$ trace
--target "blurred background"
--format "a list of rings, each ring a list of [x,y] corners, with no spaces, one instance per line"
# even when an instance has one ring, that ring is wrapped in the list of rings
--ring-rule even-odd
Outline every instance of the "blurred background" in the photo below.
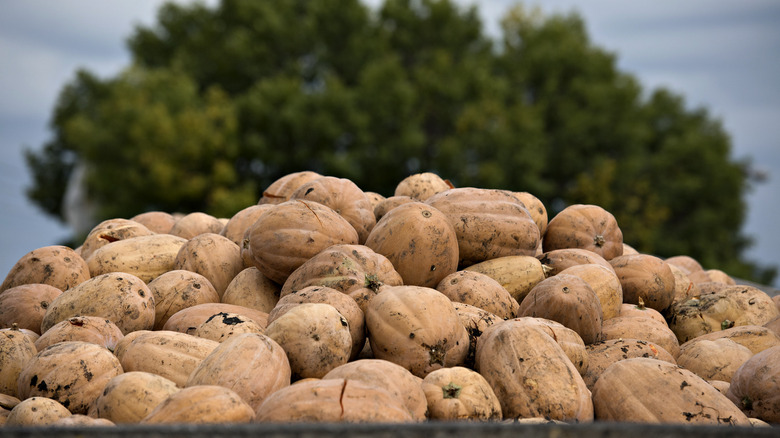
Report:
[[[543,200],[551,216],[570,203],[597,203],[616,215],[627,242],[641,251],[663,256],[691,254],[708,267],[777,287],[780,240],[776,225],[780,187],[780,3],[775,1],[665,0],[638,3],[606,0],[486,1],[378,0],[172,2],[141,0],[115,2],[32,0],[0,4],[0,199],[0,275],[4,276],[18,259],[35,248],[58,243],[77,244],[87,229],[104,217],[128,217],[146,210],[204,211],[224,218],[255,202],[268,183],[291,171],[308,170],[352,179],[362,188],[388,196],[404,175],[432,170],[456,184],[527,191]]]

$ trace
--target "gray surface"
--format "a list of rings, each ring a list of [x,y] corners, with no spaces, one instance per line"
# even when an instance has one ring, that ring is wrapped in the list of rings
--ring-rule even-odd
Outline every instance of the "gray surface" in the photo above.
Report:
[[[573,425],[548,424],[536,425],[497,423],[429,423],[394,425],[370,424],[293,424],[285,425],[263,424],[219,425],[181,425],[159,426],[143,425],[91,428],[84,427],[72,428],[0,428],[0,437],[27,438],[74,438],[78,437],[169,438],[179,437],[198,438],[214,437],[313,438],[391,438],[397,437],[412,438],[511,438],[619,438],[627,437],[656,438],[705,438],[766,437],[780,437],[780,428],[678,425],[649,425],[618,423],[597,423]]]

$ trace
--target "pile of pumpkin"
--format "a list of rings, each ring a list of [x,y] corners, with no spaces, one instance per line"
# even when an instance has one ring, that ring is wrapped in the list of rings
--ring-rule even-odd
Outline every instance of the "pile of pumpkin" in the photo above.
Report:
[[[597,205],[570,205],[549,220],[543,202],[526,192],[455,187],[434,173],[414,174],[400,182],[391,197],[363,191],[350,180],[305,171],[287,175],[270,185],[259,202],[224,220],[200,212],[174,215],[158,211],[102,222],[91,231],[80,247],[47,246],[22,256],[0,286],[0,424],[10,426],[281,422],[414,422],[438,420],[575,423],[604,421],[752,426],[780,423],[780,301],[752,286],[738,285],[722,271],[704,269],[695,259],[684,255],[663,259],[628,247],[613,215]]]

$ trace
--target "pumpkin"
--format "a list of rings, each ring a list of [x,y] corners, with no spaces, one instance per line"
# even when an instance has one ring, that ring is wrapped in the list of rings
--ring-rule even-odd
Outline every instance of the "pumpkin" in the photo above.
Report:
[[[221,343],[233,336],[245,333],[256,333],[261,334],[265,331],[264,327],[252,320],[244,316],[238,314],[221,312],[213,315],[197,327],[192,333],[195,336],[216,341]]]
[[[538,227],[524,205],[508,191],[484,189],[466,187],[447,190],[430,197],[424,202],[443,213],[455,230],[459,249],[459,266],[464,267],[497,257],[513,255],[536,255],[540,236]]]
[[[577,248],[565,248],[545,252],[537,257],[545,268],[545,274],[548,276],[556,275],[563,270],[572,266],[583,264],[598,264],[603,266],[614,272],[614,269],[610,263],[597,253],[585,249]]]
[[[244,269],[235,276],[233,280],[229,283],[222,297],[221,302],[250,308],[267,313],[271,311],[278,301],[280,297],[280,286],[269,279],[260,272],[256,267],[252,266]]]
[[[258,204],[279,204],[288,201],[290,196],[297,188],[306,183],[323,176],[313,171],[301,171],[284,175],[273,182],[264,190],[261,198],[259,199]]]
[[[138,330],[149,330],[154,326],[155,314],[155,305],[153,295],[146,284],[139,278],[131,274],[114,272],[93,277],[54,299],[49,305],[42,321],[41,332],[44,332],[59,322],[74,316],[95,316],[108,319],[112,322],[125,334]]]
[[[432,196],[436,194],[453,188],[452,184],[448,181],[443,179],[438,175],[432,172],[424,172],[407,176],[398,183],[394,191],[394,196],[407,196],[418,201],[424,201]]]
[[[254,410],[234,391],[226,387],[215,385],[198,385],[184,388],[170,395],[141,420],[140,424],[175,424],[180,423],[203,424],[249,423],[254,417]]]
[[[675,294],[675,277],[668,265],[660,258],[646,254],[637,254],[614,257],[610,261],[621,283],[624,303],[639,304],[641,298],[645,306],[663,312],[672,305]]]
[[[46,284],[54,287],[62,291],[68,290],[90,278],[89,268],[85,260],[71,248],[59,245],[52,245],[30,251],[17,261],[8,273],[0,288],[0,293],[14,287],[26,284]]]
[[[353,182],[348,179],[325,176],[308,182],[302,185],[291,194],[290,199],[294,200],[298,199],[307,201],[318,202],[331,208],[345,219],[354,227],[358,234],[358,242],[363,243],[376,222],[372,206],[364,192]]]
[[[225,237],[214,233],[204,233],[192,238],[182,245],[175,258],[174,269],[191,271],[202,275],[207,278],[221,299],[230,282],[245,268],[238,245]]]
[[[666,321],[664,317],[661,313],[654,309],[645,306],[641,299],[639,304],[621,303],[619,316],[628,317],[641,317],[654,319],[662,323],[666,324]]]
[[[720,338],[715,340],[693,339],[681,345],[679,354],[676,359],[678,365],[691,371],[706,380],[720,380],[730,382],[734,374],[739,367],[753,356],[753,352],[749,349],[728,338]]]
[[[705,340],[716,340],[722,338],[729,339],[741,345],[747,347],[754,355],[767,349],[780,345],[780,336],[769,329],[765,327],[752,325],[745,325],[743,326],[736,326],[728,329],[717,331],[699,336],[687,342]]]
[[[576,422],[590,422],[593,418],[593,407],[589,391],[576,368],[555,340],[539,326],[519,319],[498,322],[489,327],[478,340],[476,355],[476,369],[490,384],[501,405],[501,409],[505,419],[533,417],[543,417],[556,420]]]
[[[158,405],[174,393],[180,390],[173,381],[153,373],[138,371],[127,371],[110,379],[89,412],[92,416],[109,420],[117,424],[138,423]]]
[[[495,280],[504,287],[515,300],[520,303],[535,285],[545,279],[548,272],[547,268],[534,256],[519,255],[517,256],[507,256],[495,258],[468,266],[463,270],[478,272],[487,275]]]
[[[673,301],[671,307],[677,306],[691,299],[699,296],[703,293],[699,285],[691,280],[684,270],[676,265],[667,262],[675,278],[675,288]]]
[[[174,331],[184,333],[191,334],[204,322],[216,314],[221,313],[235,313],[246,317],[257,323],[261,326],[266,328],[268,314],[258,310],[242,306],[223,303],[204,303],[182,309],[171,316],[161,330]]]
[[[535,326],[539,328],[553,338],[553,339],[561,348],[580,374],[583,375],[589,368],[589,358],[584,341],[577,332],[555,321],[543,318],[531,317],[515,318],[524,324]]]
[[[333,245],[315,255],[304,263],[289,276],[282,287],[280,293],[282,297],[311,286],[322,286],[337,290],[353,298],[363,312],[371,298],[377,294],[382,285],[402,285],[404,281],[389,259],[364,245]]]
[[[270,208],[272,208],[272,204],[265,204],[261,205],[252,205],[241,210],[232,216],[228,221],[219,234],[227,238],[240,247],[247,229],[253,224],[261,214]]]
[[[95,418],[82,414],[75,414],[58,419],[50,425],[55,428],[72,427],[106,427],[115,426],[115,424],[109,420],[100,418]]]
[[[503,320],[503,319],[483,309],[464,303],[452,302],[453,306],[457,312],[459,321],[467,331],[469,339],[469,349],[462,366],[470,368],[474,367],[476,349],[477,341],[487,327],[495,323]]]
[[[150,211],[138,214],[129,219],[143,225],[154,233],[165,234],[169,233],[177,219],[171,213],[160,211]]]
[[[414,421],[405,405],[399,399],[383,389],[358,380],[342,379],[309,379],[281,389],[270,395],[257,410],[254,422],[262,423],[266,422],[274,423],[311,422],[323,423],[328,422],[367,423],[408,423]]]
[[[302,303],[292,308],[269,324],[266,331],[266,335],[278,343],[287,354],[294,380],[311,377],[320,378],[332,369],[347,362],[350,356],[352,347],[352,340],[348,321],[336,308],[328,304],[320,303]]]
[[[517,315],[519,304],[500,283],[486,275],[475,271],[462,270],[451,274],[446,277],[436,286],[437,290],[455,302],[459,302],[472,305],[483,309],[503,319],[513,318]]]
[[[388,212],[394,208],[402,204],[411,202],[420,201],[409,196],[392,196],[385,199],[378,203],[374,208],[374,214],[377,222]]]
[[[582,264],[568,267],[560,272],[560,274],[577,276],[585,281],[591,288],[597,296],[601,305],[602,311],[602,318],[605,320],[619,315],[623,304],[623,298],[622,287],[618,278],[614,271],[599,264]]]
[[[45,426],[50,425],[62,418],[71,416],[72,414],[68,409],[59,402],[53,399],[45,397],[30,397],[22,401],[13,408],[6,419],[5,426],[10,427]]]
[[[205,233],[219,234],[224,227],[221,221],[217,218],[211,215],[201,212],[192,212],[178,219],[174,224],[168,233],[188,240]]]
[[[556,321],[578,333],[586,345],[598,341],[600,337],[603,318],[601,304],[597,295],[583,279],[577,276],[564,274],[559,274],[542,281],[535,286],[520,304],[517,315],[544,318]]]
[[[623,245],[623,235],[614,216],[598,205],[584,204],[574,204],[563,209],[550,220],[542,239],[542,247],[544,252],[569,248],[579,248],[594,252],[606,260],[622,255]]]
[[[38,353],[34,343],[18,329],[0,330],[0,394],[17,397],[18,393],[18,382],[19,376],[26,364]]]
[[[155,317],[154,330],[161,330],[171,316],[179,311],[199,304],[210,303],[216,303],[220,301],[219,295],[207,278],[200,274],[186,270],[171,270],[159,276],[150,282],[148,286],[154,297],[155,307]]]
[[[748,418],[725,396],[694,373],[667,362],[651,358],[640,357],[622,360],[614,363],[604,370],[594,385],[592,397],[597,420],[626,422],[721,425],[746,426],[750,425]]]
[[[428,407],[425,393],[422,387],[422,379],[403,367],[390,361],[379,359],[360,359],[336,367],[323,376],[323,380],[334,379],[343,379],[347,381],[359,381],[365,384],[380,388],[388,392],[395,398],[401,401],[408,411],[412,419],[416,421],[424,421],[427,415]]]
[[[665,323],[652,318],[631,316],[620,316],[603,321],[602,328],[603,340],[624,338],[642,340],[658,344],[675,357],[679,354],[679,341],[672,330]]]
[[[114,242],[134,237],[154,235],[155,233],[140,223],[131,220],[119,218],[115,218],[102,221],[91,229],[80,248],[80,255],[84,260],[88,260],[92,253],[104,246]]]
[[[375,357],[396,363],[411,371],[415,375],[421,377],[438,368],[461,365],[465,359],[468,352],[469,344],[468,334],[458,318],[457,313],[449,299],[435,289],[418,286],[408,286],[386,286],[368,304],[366,312],[366,324],[370,344]]]
[[[182,246],[187,243],[186,239],[168,234],[153,234],[122,239],[102,246],[96,250],[86,259],[92,276],[96,276],[110,272],[124,272],[132,274],[147,283],[174,268],[176,258]]]
[[[74,414],[86,414],[90,406],[102,392],[108,381],[123,372],[120,362],[109,350],[96,344],[78,341],[64,341],[50,346],[40,351],[26,363],[19,375],[17,389],[20,399],[38,396],[51,398],[59,402]]]
[[[749,359],[737,369],[732,378],[727,395],[728,399],[738,406],[750,417],[756,417],[769,423],[780,423],[780,346],[775,346],[758,353]]]
[[[521,201],[528,211],[539,229],[540,236],[544,236],[548,223],[548,214],[546,208],[539,198],[528,192],[513,192],[513,195]]]
[[[404,284],[434,288],[443,278],[457,270],[458,262],[458,241],[456,233],[446,216],[436,208],[421,202],[411,202],[396,207],[379,220],[364,244],[373,251],[387,258],[401,277]]]
[[[337,244],[358,244],[358,234],[349,222],[329,207],[319,203],[300,200],[292,200],[277,205],[262,214],[248,230],[251,252],[255,265],[266,277],[279,284],[283,284],[290,274],[307,260],[328,247]]]
[[[642,340],[626,338],[620,338],[616,339],[611,339],[592,344],[585,346],[588,358],[588,369],[581,375],[589,389],[592,390],[596,382],[602,373],[612,364],[618,361],[636,357],[652,358],[675,364],[676,360],[666,349],[655,343]]]
[[[0,294],[0,328],[11,328],[15,323],[18,328],[30,330],[40,334],[42,320],[48,307],[52,301],[62,293],[61,289],[45,284],[28,284],[14,287],[6,290]]]
[[[683,273],[687,275],[695,273],[705,271],[699,261],[692,257],[687,255],[678,255],[664,259],[668,264],[673,265],[681,269]]]
[[[121,330],[112,322],[108,319],[94,316],[75,316],[61,321],[50,328],[35,342],[35,346],[38,351],[42,350],[50,345],[65,341],[77,341],[90,342],[96,344],[113,351],[118,343],[124,336]]]
[[[429,417],[433,420],[475,420],[486,421],[502,419],[501,405],[487,380],[478,373],[470,369],[462,367],[451,367],[433,371],[423,378],[423,386],[428,405]]]
[[[271,394],[280,389],[290,385],[291,377],[291,368],[285,352],[282,347],[269,337],[259,333],[241,333],[227,339],[214,349],[191,373],[185,385],[188,387],[198,385],[221,385],[234,391],[255,410]]]
[[[367,191],[365,192],[364,192],[368,199],[371,206],[372,211],[376,206],[386,198],[385,196],[375,192]]]

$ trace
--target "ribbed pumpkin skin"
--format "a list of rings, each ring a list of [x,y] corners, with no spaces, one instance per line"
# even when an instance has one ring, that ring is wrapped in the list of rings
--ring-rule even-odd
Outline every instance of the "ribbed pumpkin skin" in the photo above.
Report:
[[[403,284],[421,286],[433,288],[446,276],[456,271],[458,262],[458,241],[456,233],[446,216],[436,208],[421,202],[409,202],[390,210],[376,225],[370,234],[365,245],[388,259],[403,279]]]
[[[517,316],[519,306],[517,302],[502,285],[487,275],[473,271],[462,270],[449,275],[442,280],[435,288],[453,301],[470,304],[483,309],[496,315],[503,319],[508,319]]]
[[[389,286],[382,289],[380,293],[369,302],[366,314],[366,323],[371,348],[376,358],[388,360],[409,369],[412,373],[420,377],[438,368],[461,365],[466,358],[469,346],[468,334],[461,324],[451,301],[445,296],[434,289],[416,286]]]
[[[133,423],[138,423],[166,398],[180,389],[173,381],[153,373],[138,371],[127,371],[111,379],[106,385],[103,391],[96,401],[94,406],[90,410],[90,415],[106,419],[118,424]]]
[[[75,414],[86,414],[90,406],[102,392],[107,382],[124,371],[120,362],[108,349],[92,343],[76,341],[66,341],[48,347],[38,352],[26,365],[20,374],[17,388],[20,400],[35,396],[48,397],[58,401]]]
[[[44,426],[52,424],[60,419],[69,417],[73,414],[58,401],[45,397],[30,397],[17,404],[10,412],[6,420],[5,426],[12,427],[39,426]]]
[[[376,219],[373,212],[373,208],[367,196],[355,183],[348,179],[325,176],[306,183],[302,185],[292,193],[290,200],[298,199],[322,203],[331,208],[348,221],[358,233],[359,243],[363,243],[376,223]]]
[[[424,172],[416,174],[409,175],[398,183],[394,191],[394,196],[407,196],[418,201],[423,201],[436,194],[453,188],[451,184],[436,174],[431,172]]]
[[[538,326],[517,319],[497,323],[488,328],[478,340],[476,355],[476,369],[490,384],[501,403],[504,419],[539,417],[572,422],[589,422],[593,420],[593,407],[589,391],[577,370],[562,349],[551,336]]]
[[[615,271],[621,283],[624,303],[639,304],[642,300],[645,306],[652,308],[660,312],[666,311],[672,304],[675,294],[675,277],[668,265],[660,258],[646,254],[636,254],[615,257],[609,261]]]
[[[479,373],[464,367],[451,367],[432,371],[423,380],[423,386],[428,403],[430,418],[434,420],[474,420],[485,421],[502,419],[501,406],[490,385]]]
[[[263,327],[267,326],[267,320],[268,314],[259,310],[242,306],[224,303],[204,303],[182,309],[171,316],[161,330],[174,331],[183,333],[192,334],[202,324],[214,315],[220,313],[235,313],[246,317],[257,323]]]
[[[597,253],[606,260],[622,255],[623,247],[623,235],[613,215],[600,206],[588,204],[575,204],[565,208],[553,217],[549,222],[542,240],[543,251],[547,252],[558,249],[573,248],[581,248]]]
[[[277,391],[267,398],[256,412],[255,422],[338,422],[361,423],[404,423],[414,421],[403,403],[384,389],[367,384],[357,380],[339,379],[331,379],[321,380],[317,379],[298,383]]]
[[[592,263],[601,265],[609,269],[614,272],[614,269],[610,263],[597,253],[587,250],[579,248],[567,248],[547,251],[537,257],[545,267],[548,275],[556,275],[563,270],[572,266],[583,264],[590,264]]]
[[[280,286],[266,277],[256,268],[253,266],[244,269],[234,278],[228,286],[221,300],[222,303],[237,305],[254,309],[267,313],[271,311],[278,301],[280,296]]]
[[[168,234],[151,234],[124,239],[109,243],[97,249],[86,259],[92,276],[95,276],[110,272],[125,272],[135,275],[145,282],[148,283],[160,275],[173,269],[178,252],[187,241],[186,239]]]
[[[204,233],[192,238],[182,245],[175,258],[174,269],[193,271],[206,277],[221,298],[230,282],[244,269],[244,263],[241,257],[239,246],[226,237],[212,233]]]
[[[494,258],[513,255],[536,255],[540,238],[539,229],[526,208],[511,192],[467,187],[452,189],[431,196],[425,202],[441,211],[448,219],[455,230],[457,236],[459,249],[459,266],[464,267]]]
[[[546,278],[546,269],[536,257],[520,255],[521,256],[507,256],[495,258],[478,263],[465,268],[464,270],[478,272],[487,275],[495,280],[504,287],[519,304],[535,285]]]
[[[42,320],[50,303],[63,292],[59,288],[45,284],[28,284],[14,287],[3,292],[0,296],[0,328],[11,328],[15,323],[19,329],[27,329],[40,334]]]
[[[17,397],[18,393],[18,378],[27,363],[37,354],[37,350],[32,340],[19,330],[0,330],[0,394]]]
[[[189,377],[185,386],[204,385],[219,385],[235,390],[255,411],[263,400],[275,391],[290,385],[291,373],[289,362],[284,351],[277,343],[267,336],[254,333],[246,333],[231,337],[216,348],[198,365]]]
[[[153,232],[163,234],[168,233],[176,222],[176,218],[170,213],[161,211],[146,211],[148,212],[141,213],[129,219],[143,225]]]
[[[751,350],[727,338],[720,338],[715,340],[700,340],[694,339],[681,345],[680,352],[677,358],[677,364],[695,373],[706,380],[718,380],[730,382],[738,368],[754,355]]]
[[[297,188],[306,183],[323,176],[321,174],[311,171],[301,171],[295,172],[282,176],[268,186],[264,191],[258,202],[259,205],[266,204],[279,204],[289,200],[290,196]]]
[[[725,425],[750,426],[749,419],[729,399],[694,373],[667,362],[649,358],[632,358],[616,362],[607,368],[595,383],[593,391],[593,400],[597,420],[626,422]]]
[[[319,203],[299,200],[291,200],[278,205],[262,214],[248,230],[250,250],[256,267],[271,280],[282,285],[291,273],[310,258],[331,245],[340,244],[358,244],[358,233],[351,224],[332,209]]]
[[[523,323],[539,327],[552,338],[558,344],[581,375],[589,368],[589,359],[585,343],[578,333],[558,322],[544,318],[532,317],[515,318]]]
[[[220,233],[224,226],[218,218],[202,212],[192,212],[178,219],[169,232],[170,234],[184,238],[188,240],[205,233]]]
[[[0,288],[0,293],[18,285],[42,283],[50,285],[62,291],[70,289],[90,278],[89,268],[85,260],[71,248],[59,245],[52,245],[32,250],[17,261],[8,273]]]
[[[80,254],[84,260],[88,260],[93,253],[100,248],[110,243],[135,237],[152,235],[156,234],[143,225],[132,220],[117,218],[103,221],[91,229],[81,246]]]
[[[199,385],[185,388],[172,394],[141,420],[141,424],[173,424],[180,423],[199,424],[222,423],[250,423],[254,417],[254,410],[233,390],[218,385]]]
[[[588,284],[581,278],[573,275],[559,274],[548,278],[537,284],[519,306],[518,315],[544,318],[556,321],[577,332],[586,344],[594,343],[600,338],[603,319],[601,305],[598,297]]]
[[[219,234],[227,238],[235,243],[240,247],[242,243],[246,230],[253,224],[261,214],[272,207],[271,203],[261,205],[252,205],[241,210],[232,216],[225,225]]]
[[[671,354],[658,344],[642,340],[624,338],[607,340],[586,346],[588,358],[588,368],[586,372],[582,374],[584,380],[588,388],[592,390],[595,383],[604,370],[617,361],[635,357],[646,357],[653,358],[671,363],[676,364],[675,358]]]
[[[591,287],[598,297],[601,304],[603,320],[619,316],[623,303],[622,287],[618,278],[614,271],[604,266],[597,264],[582,264],[569,267],[560,272],[560,274],[573,275],[580,277]]]
[[[118,343],[124,336],[121,330],[112,322],[105,318],[90,316],[76,316],[67,319],[56,324],[42,335],[35,343],[38,352],[49,346],[59,342],[68,341],[77,341],[90,342],[96,344],[113,351]]]
[[[161,330],[170,317],[179,311],[199,304],[210,303],[216,303],[220,302],[220,297],[209,280],[201,274],[187,270],[171,270],[152,280],[148,285],[155,298],[155,319],[154,330]]]
[[[620,316],[603,321],[602,330],[603,340],[624,338],[642,340],[655,343],[667,350],[672,356],[677,357],[680,347],[678,339],[668,326],[664,323],[655,319],[643,317]]]
[[[738,406],[750,417],[755,417],[770,423],[780,423],[780,345],[763,351],[755,355],[743,364],[734,374],[727,394],[728,398]]]
[[[382,285],[388,285],[395,286],[403,284],[403,280],[389,259],[364,245],[334,245],[317,254],[305,262],[288,277],[281,289],[280,296],[283,297],[297,290],[301,290],[310,286],[322,286],[337,290],[352,297],[364,312],[366,305],[371,298],[376,295]]]

